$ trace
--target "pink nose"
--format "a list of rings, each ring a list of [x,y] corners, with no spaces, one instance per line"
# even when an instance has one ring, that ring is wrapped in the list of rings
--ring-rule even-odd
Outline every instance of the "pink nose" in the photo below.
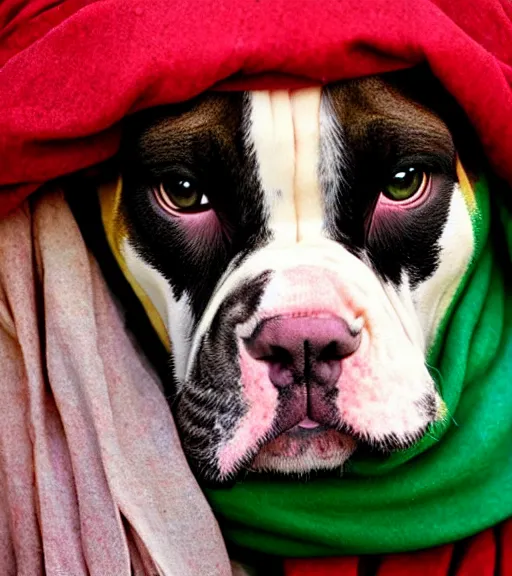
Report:
[[[269,363],[269,379],[278,388],[296,384],[304,384],[315,383],[326,386],[333,385],[338,381],[341,373],[341,360],[357,351],[360,341],[360,332],[353,332],[343,319],[336,317],[329,318],[307,317],[274,317],[260,323],[250,338],[245,340],[245,345],[252,358]]]

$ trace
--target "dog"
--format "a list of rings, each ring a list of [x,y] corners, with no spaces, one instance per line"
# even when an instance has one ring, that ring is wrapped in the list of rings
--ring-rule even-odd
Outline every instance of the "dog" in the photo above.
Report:
[[[305,475],[317,470],[339,473],[356,451],[369,449],[387,453],[412,446],[437,421],[447,417],[445,406],[427,362],[446,312],[470,264],[475,247],[471,219],[475,201],[464,185],[478,170],[471,133],[460,110],[423,69],[345,81],[327,86],[238,92],[209,92],[185,103],[146,110],[127,118],[118,160],[119,178],[99,190],[102,223],[110,250],[169,354],[173,394],[172,407],[188,461],[199,480],[224,486],[246,472]]]

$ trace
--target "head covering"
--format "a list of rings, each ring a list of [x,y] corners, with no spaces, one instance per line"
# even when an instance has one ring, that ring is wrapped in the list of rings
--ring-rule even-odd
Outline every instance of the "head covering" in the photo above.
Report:
[[[512,7],[509,0],[414,0],[238,0],[30,0],[3,0],[0,4],[0,100],[0,165],[1,217],[41,183],[94,164],[114,154],[119,144],[119,122],[124,116],[142,108],[186,100],[228,78],[237,79],[237,87],[257,85],[262,74],[282,75],[324,83],[408,67],[426,61],[448,91],[452,93],[470,118],[496,171],[510,182],[512,178]]]

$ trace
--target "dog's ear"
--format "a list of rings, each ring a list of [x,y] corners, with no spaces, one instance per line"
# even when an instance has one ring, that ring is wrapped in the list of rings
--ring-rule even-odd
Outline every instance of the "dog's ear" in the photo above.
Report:
[[[464,111],[453,97],[433,74],[427,65],[422,65],[414,68],[382,75],[387,80],[401,93],[437,114],[451,132],[457,152],[466,171],[471,176],[476,176],[487,168],[487,161],[477,134]]]

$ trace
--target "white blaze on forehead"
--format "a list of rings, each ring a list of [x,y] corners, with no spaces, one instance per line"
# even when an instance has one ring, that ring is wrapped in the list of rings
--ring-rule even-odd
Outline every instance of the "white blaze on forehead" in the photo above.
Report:
[[[320,88],[306,89],[292,93],[292,105],[295,135],[295,178],[294,185],[297,220],[297,240],[301,241],[322,234],[323,226],[323,209],[322,194],[318,177],[320,144],[320,131],[319,120],[321,92]]]
[[[247,138],[254,151],[257,163],[259,180],[265,195],[265,202],[271,228],[283,241],[294,241],[296,234],[296,214],[293,200],[294,194],[293,188],[295,159],[292,112],[289,91],[256,91],[251,94],[250,124]]]
[[[126,239],[120,248],[126,265],[140,287],[151,301],[165,326],[171,343],[174,365],[175,376],[181,383],[185,376],[187,360],[191,344],[190,340],[193,326],[193,317],[188,298],[185,292],[179,299],[174,296],[171,286],[161,273],[145,261],[130,244]]]
[[[321,234],[323,223],[322,199],[318,176],[320,140],[319,121],[321,91],[319,87],[293,91],[257,91],[251,94],[250,124],[247,139],[252,146],[257,162],[259,179],[263,190],[269,223],[276,242],[293,243],[311,236]]]

